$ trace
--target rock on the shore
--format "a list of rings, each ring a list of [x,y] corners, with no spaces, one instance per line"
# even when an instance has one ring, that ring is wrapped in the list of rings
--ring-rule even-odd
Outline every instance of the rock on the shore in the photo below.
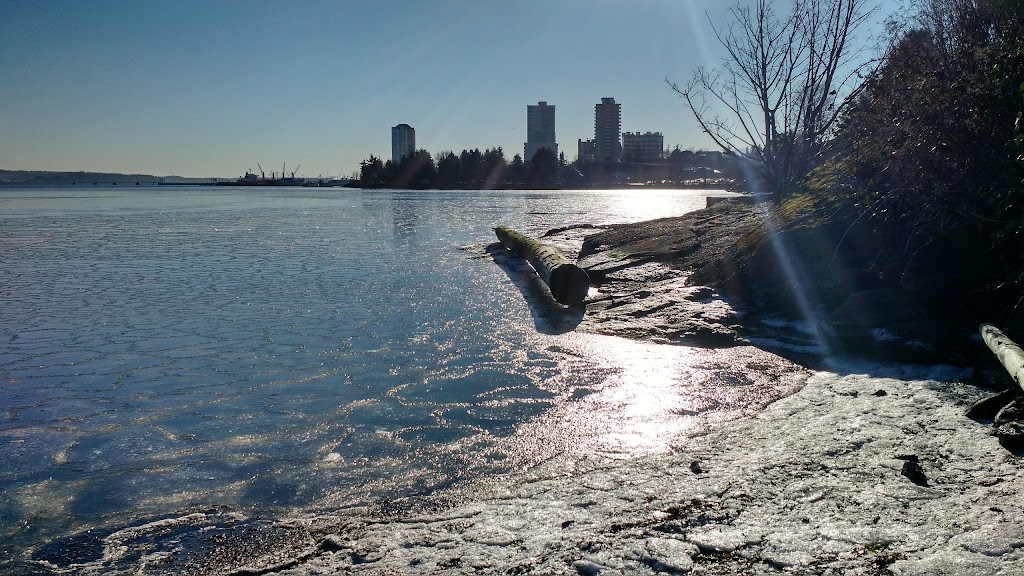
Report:
[[[552,231],[545,235],[545,241],[560,243],[564,250],[579,252],[577,264],[588,272],[597,291],[586,301],[586,314],[579,329],[660,342],[684,343],[701,346],[729,346],[745,342],[739,332],[740,314],[717,290],[687,280],[696,266],[720,266],[730,243],[755,220],[754,208],[739,208],[729,201],[707,210],[647,222],[586,229],[588,234],[581,242],[578,227]]]
[[[827,220],[814,220],[778,229],[765,207],[726,202],[682,216],[606,227],[585,237],[579,247],[578,265],[587,270],[600,293],[590,298],[583,327],[607,333],[717,347],[763,336],[769,328],[756,320],[767,318],[789,318],[818,324],[814,338],[827,354],[872,356],[919,362],[968,362],[975,348],[968,343],[959,302],[944,302],[945,293],[934,294],[921,286],[929,284],[933,271],[919,259],[892,279],[872,270],[867,259],[882,248],[870,236],[856,231],[848,236]],[[960,284],[935,278],[933,285],[950,289]]]

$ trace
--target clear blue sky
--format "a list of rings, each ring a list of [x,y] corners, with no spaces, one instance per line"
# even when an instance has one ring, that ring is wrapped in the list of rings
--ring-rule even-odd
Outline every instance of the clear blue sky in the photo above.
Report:
[[[664,85],[665,77],[685,83],[696,65],[718,63],[721,57],[707,21],[727,23],[729,2],[722,0],[524,0],[224,1],[4,1],[0,7],[0,169],[109,171],[191,176],[237,176],[261,163],[267,172],[301,164],[300,175],[348,175],[369,155],[390,158],[390,126],[405,122],[416,128],[417,147],[435,151],[502,146],[508,158],[524,149],[526,106],[542,100],[557,106],[557,142],[570,160],[575,159],[577,138],[593,138],[593,106],[606,96],[622,104],[622,131],[661,131],[668,147],[711,148],[675,94]],[[882,12],[897,0],[881,0]]]

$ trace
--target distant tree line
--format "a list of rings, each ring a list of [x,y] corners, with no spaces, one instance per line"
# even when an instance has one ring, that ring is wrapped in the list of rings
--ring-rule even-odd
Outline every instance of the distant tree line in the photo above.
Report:
[[[93,172],[20,171],[0,170],[0,183],[36,185],[62,185],[80,183],[143,183],[152,184],[160,182],[162,178],[152,175]]]
[[[547,148],[540,149],[529,162],[524,162],[519,154],[514,155],[511,161],[507,160],[501,147],[496,148],[464,150],[458,154],[451,151],[443,151],[432,155],[426,150],[420,149],[396,163],[391,160],[385,161],[375,156],[361,162],[359,174],[360,184],[367,187],[461,189],[495,189],[530,186],[541,187],[557,186],[565,180],[566,165],[564,156],[556,157],[553,151]]]
[[[564,153],[557,155],[549,148],[542,148],[526,163],[518,153],[508,162],[501,147],[485,149],[462,150],[458,155],[449,150],[431,155],[427,150],[418,150],[398,163],[372,156],[360,163],[359,184],[369,188],[468,189],[542,188],[619,184],[630,182],[683,182],[742,179],[743,173],[736,158],[713,152],[676,149],[663,157],[650,162],[625,162],[610,164],[579,162],[567,163]]]

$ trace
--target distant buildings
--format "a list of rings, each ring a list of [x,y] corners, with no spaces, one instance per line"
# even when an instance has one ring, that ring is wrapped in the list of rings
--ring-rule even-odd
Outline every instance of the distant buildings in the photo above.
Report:
[[[617,163],[621,158],[622,148],[620,144],[619,137],[621,126],[621,104],[615,103],[614,98],[602,98],[601,103],[595,105],[595,161],[603,163]]]
[[[599,181],[617,178],[651,178],[663,180],[675,179],[676,174],[668,174],[673,170],[683,171],[688,175],[699,170],[711,174],[722,171],[727,167],[720,153],[699,152],[700,158],[693,152],[676,149],[671,155],[665,151],[663,132],[622,132],[621,112],[623,106],[611,97],[603,97],[594,107],[594,139],[577,139],[577,163],[574,168],[582,171],[587,178]],[[548,148],[558,157],[558,145],[556,141],[556,106],[543,100],[527,106],[526,140],[524,144],[522,162],[529,165],[539,150]],[[416,154],[415,130],[406,123],[392,127],[392,163],[397,165],[406,157]],[[671,166],[672,170],[659,168],[659,166]]]
[[[704,167],[713,170],[722,170],[726,164],[726,156],[720,151],[716,150],[714,151],[700,151],[695,153],[696,162],[698,166]]]
[[[555,134],[555,106],[540,100],[537,105],[527,105],[527,141],[524,145],[524,161],[530,161],[540,148],[549,148],[557,156],[558,152]]]
[[[623,158],[626,162],[643,163],[648,163],[655,162],[662,158],[664,147],[664,140],[663,135],[659,132],[633,133],[627,132],[622,134],[622,140]]]
[[[405,123],[392,127],[392,161],[397,165],[404,157],[413,155],[416,149],[415,144],[415,129]]]
[[[588,163],[592,163],[596,161],[596,146],[594,140],[586,140],[578,139],[578,149],[577,158],[579,162]]]

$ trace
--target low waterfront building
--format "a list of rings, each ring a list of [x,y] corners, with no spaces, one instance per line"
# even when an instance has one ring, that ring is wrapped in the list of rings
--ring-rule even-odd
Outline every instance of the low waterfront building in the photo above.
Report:
[[[663,135],[659,132],[633,133],[627,132],[622,134],[623,159],[627,162],[638,163],[653,163],[663,158],[664,142]]]
[[[593,163],[596,159],[596,146],[594,140],[586,140],[578,139],[578,144],[577,161],[585,163]]]

